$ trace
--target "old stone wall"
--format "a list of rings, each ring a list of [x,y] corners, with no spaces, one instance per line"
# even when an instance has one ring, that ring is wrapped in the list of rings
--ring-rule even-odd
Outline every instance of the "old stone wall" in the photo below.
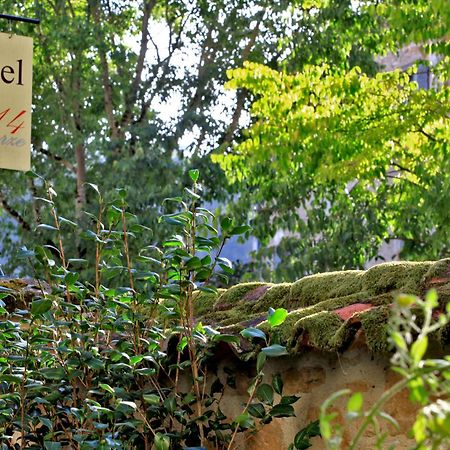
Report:
[[[266,450],[287,449],[298,431],[319,417],[320,407],[329,396],[338,390],[345,389],[362,392],[364,396],[364,408],[367,409],[377,401],[385,390],[389,389],[400,377],[390,369],[389,355],[371,355],[362,339],[357,339],[347,351],[342,355],[312,350],[304,354],[269,360],[264,371],[266,377],[265,382],[270,383],[274,373],[281,373],[284,383],[283,395],[297,395],[302,398],[294,405],[296,417],[275,419],[250,438],[238,440],[238,448],[244,450]],[[414,442],[406,436],[406,430],[410,429],[415,417],[415,406],[408,400],[408,394],[405,390],[397,395],[382,409],[398,421],[400,430],[385,422],[380,421],[382,428],[389,434],[384,449],[393,445],[396,450],[411,449]],[[236,415],[241,409],[248,398],[247,389],[249,385],[249,379],[243,372],[237,377],[236,389],[227,388],[223,405],[223,411],[231,416]],[[337,408],[342,414],[340,421],[344,427],[344,441],[341,448],[346,449],[351,439],[358,430],[358,422],[347,422],[343,419],[347,398],[337,403]],[[360,450],[375,449],[375,439],[373,430],[369,429],[361,443]],[[312,450],[322,450],[326,448],[320,436],[312,439]]]

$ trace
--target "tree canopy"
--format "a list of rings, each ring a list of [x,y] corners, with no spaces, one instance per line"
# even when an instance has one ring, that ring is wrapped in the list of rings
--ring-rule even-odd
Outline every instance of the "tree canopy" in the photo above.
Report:
[[[147,224],[153,226],[160,202],[179,188],[187,165],[199,167],[211,189],[210,197],[224,198],[227,181],[220,170],[204,156],[218,146],[226,147],[234,139],[239,140],[242,124],[250,103],[248,90],[239,90],[236,95],[223,89],[227,70],[241,66],[246,59],[265,64],[275,69],[301,70],[304,65],[326,62],[334,66],[350,67],[356,63],[373,69],[365,29],[377,26],[371,15],[354,10],[351,1],[306,2],[249,0],[194,1],[156,0],[129,1],[65,0],[57,1],[5,0],[3,7],[8,13],[42,18],[41,26],[35,28],[17,24],[14,32],[32,35],[35,39],[33,135],[33,171],[49,181],[62,200],[61,214],[77,221],[86,220],[82,212],[93,201],[85,182],[97,183],[105,193],[122,186],[130,191],[131,208],[144,217]],[[26,243],[43,238],[34,229],[47,220],[45,210],[36,198],[42,197],[40,180],[9,172],[2,175],[0,198],[4,213],[11,218],[2,229],[4,253],[8,253],[18,231]]]
[[[401,256],[417,259],[434,258],[448,254],[450,246],[449,211],[449,171],[448,148],[450,136],[449,119],[449,56],[445,24],[449,24],[447,2],[382,2],[381,6],[369,9],[374,13],[383,15],[386,32],[380,36],[380,45],[388,49],[408,44],[412,39],[424,40],[423,53],[425,60],[427,52],[437,52],[438,62],[430,67],[433,77],[433,89],[425,90],[410,81],[418,66],[413,66],[406,71],[380,72],[373,76],[356,67],[349,70],[326,64],[305,66],[301,72],[278,71],[257,63],[245,63],[243,67],[230,71],[229,87],[249,89],[255,97],[251,112],[252,122],[245,139],[230,150],[214,156],[234,182],[241,186],[241,212],[248,211],[249,205],[255,205],[253,222],[259,236],[272,236],[281,228],[289,233],[277,250],[285,265],[298,272],[360,266],[376,255],[383,240],[401,239],[406,243]],[[415,18],[419,12],[422,27],[418,27]]]
[[[108,195],[120,186],[128,190],[130,207],[153,229],[162,200],[178,191],[188,167],[201,169],[209,198],[222,202],[232,198],[230,214],[244,216],[251,212],[256,236],[264,243],[280,229],[290,231],[292,239],[283,239],[278,249],[286,264],[298,275],[322,268],[360,266],[375,253],[381,241],[395,235],[406,240],[405,257],[438,256],[446,251],[445,198],[438,193],[445,190],[446,176],[435,177],[437,169],[445,173],[447,136],[446,89],[425,92],[415,89],[401,73],[378,75],[374,55],[414,42],[428,42],[429,51],[445,55],[449,44],[443,39],[449,22],[447,0],[420,1],[400,0],[369,1],[333,0],[284,1],[250,0],[187,1],[173,0],[108,1],[89,0],[6,0],[3,5],[8,13],[42,18],[39,28],[17,25],[14,31],[35,37],[33,136],[33,171],[47,180],[58,194],[61,215],[77,222],[89,220],[83,211],[94,208],[96,194],[87,188],[87,182],[96,184]],[[42,179],[4,171],[0,188],[0,201],[4,215],[1,229],[3,250],[11,268],[17,264],[12,256],[17,234],[25,244],[47,239],[45,228],[35,228],[49,219],[42,201]],[[433,70],[448,80],[444,58]],[[307,206],[308,220],[299,220],[298,208]],[[81,254],[87,250],[74,238],[74,250]],[[208,157],[213,149],[220,160],[221,168]],[[411,227],[407,219],[414,216],[421,226]],[[235,92],[224,88],[230,74],[229,87],[237,88]],[[432,162],[421,155],[433,155]]]

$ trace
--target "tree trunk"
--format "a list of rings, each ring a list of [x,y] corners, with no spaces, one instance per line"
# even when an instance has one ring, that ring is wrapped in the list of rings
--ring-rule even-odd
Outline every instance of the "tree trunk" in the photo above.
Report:
[[[86,168],[85,149],[83,143],[78,143],[75,148],[76,158],[77,165],[76,163],[77,188],[76,197],[76,217],[78,221],[82,218],[82,214],[83,210],[86,200],[85,188],[86,178]]]

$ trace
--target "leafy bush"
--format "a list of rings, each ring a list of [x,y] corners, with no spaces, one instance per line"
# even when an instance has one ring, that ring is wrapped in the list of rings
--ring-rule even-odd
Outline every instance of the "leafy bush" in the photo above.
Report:
[[[12,294],[6,289],[0,293],[2,320],[0,324],[0,448],[89,449],[136,448],[161,450],[182,448],[187,445],[203,445],[208,441],[218,448],[234,448],[236,435],[242,432],[250,432],[278,417],[293,416],[293,405],[299,397],[282,395],[283,384],[279,376],[274,377],[271,385],[262,382],[265,358],[285,354],[284,346],[274,345],[263,335],[267,345],[258,355],[256,374],[249,387],[249,399],[235,418],[227,417],[220,408],[224,385],[208,364],[216,345],[222,341],[238,345],[240,337],[225,334],[194,320],[194,305],[199,292],[214,293],[213,282],[233,274],[231,263],[220,254],[228,238],[250,231],[248,226],[235,226],[229,218],[219,220],[209,211],[199,206],[200,198],[199,172],[191,170],[192,188],[185,188],[185,196],[165,200],[176,204],[180,211],[161,216],[160,223],[175,228],[174,235],[160,246],[145,244],[134,258],[130,251],[130,240],[146,241],[151,233],[127,210],[126,193],[120,189],[114,201],[106,203],[96,185],[88,185],[99,195],[97,214],[88,214],[93,228],[81,231],[75,223],[59,216],[54,200],[56,192],[44,181],[48,197],[42,199],[50,208],[53,223],[38,226],[49,232],[53,242],[33,249],[22,248],[20,257],[31,266],[41,291],[25,309],[7,310]],[[86,241],[95,257],[91,280],[83,280],[77,268],[90,266],[90,261],[69,258],[65,253],[62,232],[63,227],[73,228],[73,240]],[[285,318],[285,310],[271,310],[270,315],[273,326],[278,326]],[[254,328],[242,331],[243,338],[254,338]]]

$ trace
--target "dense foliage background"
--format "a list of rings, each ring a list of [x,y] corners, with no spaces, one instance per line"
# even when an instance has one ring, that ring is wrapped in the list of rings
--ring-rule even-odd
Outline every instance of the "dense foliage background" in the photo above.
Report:
[[[165,0],[120,1],[104,0],[5,0],[2,4],[4,12],[42,18],[39,28],[16,23],[14,31],[35,37],[33,137],[33,170],[51,182],[59,197],[63,216],[81,223],[91,220],[81,211],[93,208],[94,194],[86,189],[86,181],[100,185],[104,193],[119,187],[127,188],[131,209],[160,237],[154,225],[163,199],[179,191],[185,181],[186,168],[199,167],[205,180],[207,199],[229,205],[229,213],[252,222],[253,233],[262,244],[253,264],[254,277],[292,278],[315,271],[360,266],[377,254],[381,242],[395,237],[406,241],[401,257],[413,259],[434,258],[448,254],[449,241],[448,218],[448,86],[440,84],[439,90],[424,91],[409,83],[409,76],[395,73],[374,76],[379,69],[373,57],[415,42],[425,42],[424,51],[440,55],[441,62],[431,68],[439,80],[448,80],[448,46],[449,0],[414,1],[406,0],[361,1],[339,0],[270,1],[260,0],[183,1]],[[6,273],[20,265],[15,257],[17,235],[27,245],[50,238],[39,224],[49,222],[42,204],[43,186],[39,178],[3,171],[0,186],[2,256]],[[83,257],[91,250],[75,237],[71,251]],[[277,246],[268,245],[279,229],[286,234]],[[266,264],[281,259],[276,272],[263,270]]]

